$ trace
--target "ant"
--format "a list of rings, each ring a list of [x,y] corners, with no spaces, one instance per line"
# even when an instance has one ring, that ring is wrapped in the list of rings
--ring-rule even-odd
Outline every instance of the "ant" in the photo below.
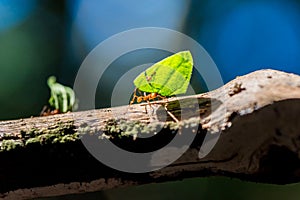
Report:
[[[151,109],[152,107],[150,103],[150,100],[154,100],[158,98],[161,98],[162,100],[167,99],[166,97],[162,96],[155,92],[151,93],[147,95],[146,91],[145,93],[144,91],[144,96],[142,96],[141,91],[137,88],[135,88],[132,100],[131,99],[130,105],[132,105],[136,98],[137,103],[139,103],[143,101],[147,101],[148,104]],[[178,123],[179,121],[169,110],[168,112],[167,106],[167,102],[164,106],[164,108],[169,115],[174,121]],[[147,114],[147,110],[145,105],[145,111]],[[139,97],[136,93],[138,92],[140,96]]]
[[[44,106],[40,114],[40,116],[47,116],[59,114],[61,113],[59,109],[56,109],[52,110],[49,106],[45,105],[47,106]]]
[[[162,96],[157,93],[158,92],[153,92],[148,94],[145,92],[144,91],[142,95],[142,91],[137,88],[135,88],[133,95],[133,97],[131,101],[130,100],[130,105],[132,105],[135,101],[135,99],[137,103],[141,103],[142,101],[146,101],[151,109],[152,107],[150,103],[151,100],[154,100],[159,98],[163,100],[168,98],[163,96]],[[179,122],[177,118],[170,112],[168,111],[166,105],[167,105],[166,103],[164,107],[166,111],[171,117],[175,122]],[[151,85],[150,81],[152,80],[153,74],[154,76],[156,72],[154,72],[150,75],[152,76],[146,76],[146,78],[147,82]],[[145,111],[147,114],[147,110],[145,106]],[[138,92],[138,96],[137,94]]]
[[[135,88],[132,100],[131,100],[130,104],[131,106],[134,102],[136,98],[137,103],[139,103],[143,101],[147,101],[149,105],[150,105],[149,101],[152,100],[156,100],[154,99],[158,98],[164,99],[167,98],[160,95],[156,92],[151,92],[153,93],[148,94],[145,92],[144,91],[144,96],[140,93],[143,91],[141,91],[137,88]],[[156,73],[155,71],[149,76],[148,77],[145,73],[146,79],[149,85],[151,85],[150,81],[151,81],[153,77]],[[138,95],[137,96],[137,91],[140,94]]]
[[[154,100],[158,98],[164,99],[167,98],[160,95],[156,92],[155,92],[148,94],[145,92],[144,91],[144,96],[142,96],[141,91],[137,88],[135,88],[132,100],[131,99],[130,105],[132,105],[136,99],[137,104],[138,103],[139,103],[143,101],[147,101],[149,104],[149,101]],[[137,91],[140,94],[138,95],[137,96]]]

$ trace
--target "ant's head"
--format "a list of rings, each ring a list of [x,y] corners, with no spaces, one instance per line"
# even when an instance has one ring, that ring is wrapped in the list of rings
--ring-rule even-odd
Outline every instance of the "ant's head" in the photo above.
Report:
[[[144,98],[142,96],[138,96],[140,97],[137,97],[137,101],[138,103],[142,102]]]

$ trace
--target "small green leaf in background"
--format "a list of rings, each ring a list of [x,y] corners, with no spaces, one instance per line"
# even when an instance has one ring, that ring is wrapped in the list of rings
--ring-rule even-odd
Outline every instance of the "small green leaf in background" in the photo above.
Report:
[[[162,60],[153,65],[139,75],[134,81],[134,85],[141,91],[151,93],[156,93],[166,97],[186,93],[191,77],[193,66],[193,59],[190,51],[181,51]]]
[[[68,87],[56,82],[56,77],[52,76],[51,75],[48,79],[47,83],[51,91],[51,96],[49,100],[49,105],[53,108],[58,110],[62,113],[64,113],[76,109],[76,100],[74,91],[69,87]]]

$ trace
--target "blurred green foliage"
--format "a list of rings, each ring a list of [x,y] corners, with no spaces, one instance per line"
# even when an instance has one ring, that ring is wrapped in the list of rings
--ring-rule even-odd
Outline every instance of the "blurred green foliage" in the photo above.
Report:
[[[57,74],[63,57],[62,51],[62,28],[60,23],[58,17],[44,8],[40,7],[19,25],[7,30],[0,32],[0,67],[1,71],[0,76],[0,119],[11,119],[23,117],[29,117],[33,115],[37,116],[47,102],[49,95],[49,90],[46,83],[47,77],[51,74]]]

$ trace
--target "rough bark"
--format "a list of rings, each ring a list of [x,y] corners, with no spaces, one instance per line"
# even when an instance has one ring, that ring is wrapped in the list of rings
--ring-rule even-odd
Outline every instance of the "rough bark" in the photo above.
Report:
[[[235,177],[244,180],[277,184],[300,182],[300,116],[300,76],[272,70],[260,70],[235,79],[218,89],[207,93],[170,99],[152,103],[150,107],[147,103],[143,104],[62,114],[44,117],[38,117],[0,122],[0,197],[6,199],[20,199],[97,191],[117,187],[175,180],[192,177],[217,176]],[[145,173],[127,173],[118,171],[104,165],[92,156],[86,149],[81,139],[92,138],[101,143],[109,139],[124,149],[135,152],[146,152],[161,148],[171,140],[177,132],[183,139],[188,134],[194,134],[195,138],[186,152],[176,161],[164,168]],[[153,163],[153,160],[165,159],[182,150],[180,146],[165,149],[162,154],[155,154],[147,161],[149,166],[158,167],[163,165],[164,161]],[[203,150],[212,148],[208,155]],[[140,138],[141,134],[150,138]]]

